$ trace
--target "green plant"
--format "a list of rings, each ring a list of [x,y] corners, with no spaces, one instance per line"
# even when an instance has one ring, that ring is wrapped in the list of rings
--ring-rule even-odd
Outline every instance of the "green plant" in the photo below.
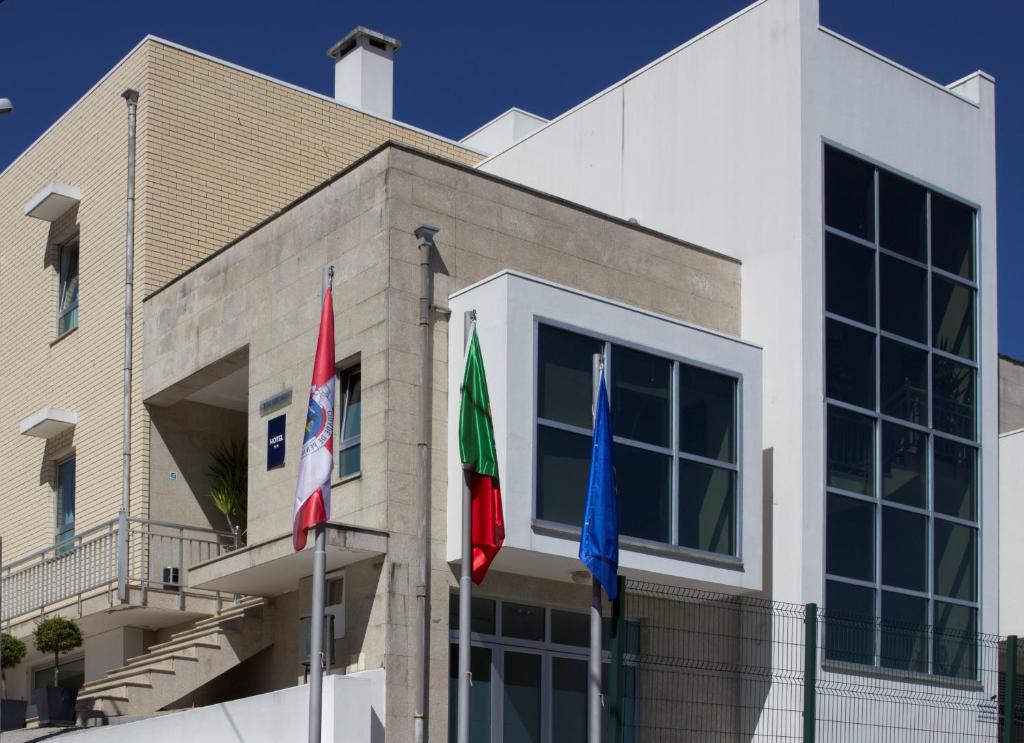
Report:
[[[59,664],[60,654],[69,652],[82,646],[83,640],[81,630],[74,621],[60,617],[53,617],[39,622],[33,631],[33,643],[36,650],[42,653],[53,653],[55,662],[54,675],[54,686],[58,686],[59,676]]]
[[[0,636],[0,698],[4,695],[2,689],[6,682],[5,673],[8,668],[14,668],[22,662],[26,653],[26,647],[24,642],[17,638],[7,633],[2,633]]]
[[[241,440],[223,442],[212,455],[213,463],[209,468],[211,483],[209,495],[216,507],[226,518],[232,530],[240,526],[245,514],[247,495],[247,475],[248,467],[246,442]]]

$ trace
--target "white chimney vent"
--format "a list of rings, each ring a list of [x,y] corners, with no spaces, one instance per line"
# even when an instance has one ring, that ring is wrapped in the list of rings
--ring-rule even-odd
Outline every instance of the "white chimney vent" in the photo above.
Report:
[[[393,78],[394,54],[402,46],[399,40],[359,26],[330,48],[327,53],[335,62],[335,99],[373,115],[390,119],[393,115]]]

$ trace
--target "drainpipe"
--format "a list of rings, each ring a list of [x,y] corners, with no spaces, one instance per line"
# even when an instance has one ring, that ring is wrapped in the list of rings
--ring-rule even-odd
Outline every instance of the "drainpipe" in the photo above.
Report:
[[[127,518],[130,506],[131,440],[131,403],[133,332],[133,283],[136,131],[136,115],[139,92],[128,87],[121,95],[127,102],[128,116],[128,156],[125,253],[124,334],[123,421],[122,435],[123,445],[122,484],[122,501],[119,513],[118,536],[118,600],[123,603],[127,601],[127,558],[128,538]]]
[[[427,743],[427,708],[429,681],[429,644],[430,622],[429,590],[430,560],[429,524],[430,514],[430,453],[429,449],[433,354],[430,315],[432,307],[432,288],[430,268],[430,256],[438,228],[422,224],[414,233],[419,242],[420,264],[419,335],[419,370],[418,417],[419,429],[417,443],[419,476],[418,487],[418,521],[417,542],[419,557],[418,573],[415,589],[418,610],[419,632],[415,639],[416,679],[414,722],[414,743]]]

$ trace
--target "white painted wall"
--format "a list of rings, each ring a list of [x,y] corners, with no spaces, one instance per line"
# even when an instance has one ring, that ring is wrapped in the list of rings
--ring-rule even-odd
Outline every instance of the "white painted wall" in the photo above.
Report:
[[[113,725],[77,734],[73,738],[84,743],[179,743],[184,740],[193,743],[303,743],[307,740],[308,720],[308,684],[279,691],[126,724]],[[383,719],[383,670],[349,676],[325,676],[323,690],[322,740],[326,743],[384,743]]]
[[[740,473],[738,498],[740,515],[740,559],[696,557],[681,551],[633,548],[625,539],[620,545],[620,571],[627,576],[733,592],[761,590],[762,564],[761,352],[757,347],[733,338],[515,272],[504,271],[452,295],[449,340],[449,389],[459,390],[464,372],[465,313],[474,308],[478,314],[478,332],[488,380],[504,505],[506,540],[493,565],[496,570],[567,581],[584,568],[578,559],[579,531],[555,530],[534,522],[535,476],[536,325],[540,322],[549,322],[679,360],[717,369],[740,377]],[[447,561],[461,560],[461,514],[462,478],[457,425],[449,426],[448,454]],[[459,395],[449,395],[449,420],[459,420]]]
[[[822,142],[828,140],[980,206],[980,317],[982,485],[982,630],[996,632],[998,607],[996,290],[994,92],[990,78],[975,74],[946,89],[819,27],[818,0],[761,0],[544,126],[511,148],[485,161],[480,168],[543,190],[742,259],[742,335],[764,348],[764,444],[772,464],[772,568],[768,585],[773,598],[796,602],[821,601],[823,592],[824,482],[822,192]]]
[[[506,149],[527,136],[548,121],[544,118],[517,108],[511,108],[462,139],[460,143],[485,154],[491,155]]]
[[[1024,635],[1024,552],[1021,547],[1024,536],[1024,428],[1003,434],[999,438],[999,473],[1000,491],[999,514],[1000,544],[1000,580],[999,633]]]
[[[393,114],[394,50],[382,50],[370,45],[366,36],[357,38],[357,45],[335,64],[335,99],[343,103],[360,109],[376,116],[391,119]]]

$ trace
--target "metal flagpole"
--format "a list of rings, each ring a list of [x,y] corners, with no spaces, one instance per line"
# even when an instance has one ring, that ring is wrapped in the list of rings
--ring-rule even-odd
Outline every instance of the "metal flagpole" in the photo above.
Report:
[[[472,591],[471,570],[471,504],[470,473],[464,464],[463,475],[462,502],[462,557],[460,577],[459,608],[458,687],[457,743],[469,743],[470,698],[471,682],[471,595]],[[464,327],[464,354],[476,322],[476,310],[466,312]]]
[[[321,522],[315,526],[315,535],[312,589],[311,638],[310,643],[309,720],[308,743],[321,743],[322,696],[322,679],[324,671],[325,661],[323,646],[323,632],[325,601],[325,575],[326,571],[325,524]],[[322,302],[333,279],[334,268],[330,266],[324,270],[322,285]]]
[[[601,695],[601,672],[602,638],[603,629],[602,622],[601,586],[596,577],[592,577],[592,600],[590,610],[590,651],[588,675],[588,743],[601,743],[602,738],[601,711],[602,704]],[[596,415],[599,385],[605,364],[604,353],[593,355],[593,383],[594,387],[592,412],[592,419],[596,426]]]

